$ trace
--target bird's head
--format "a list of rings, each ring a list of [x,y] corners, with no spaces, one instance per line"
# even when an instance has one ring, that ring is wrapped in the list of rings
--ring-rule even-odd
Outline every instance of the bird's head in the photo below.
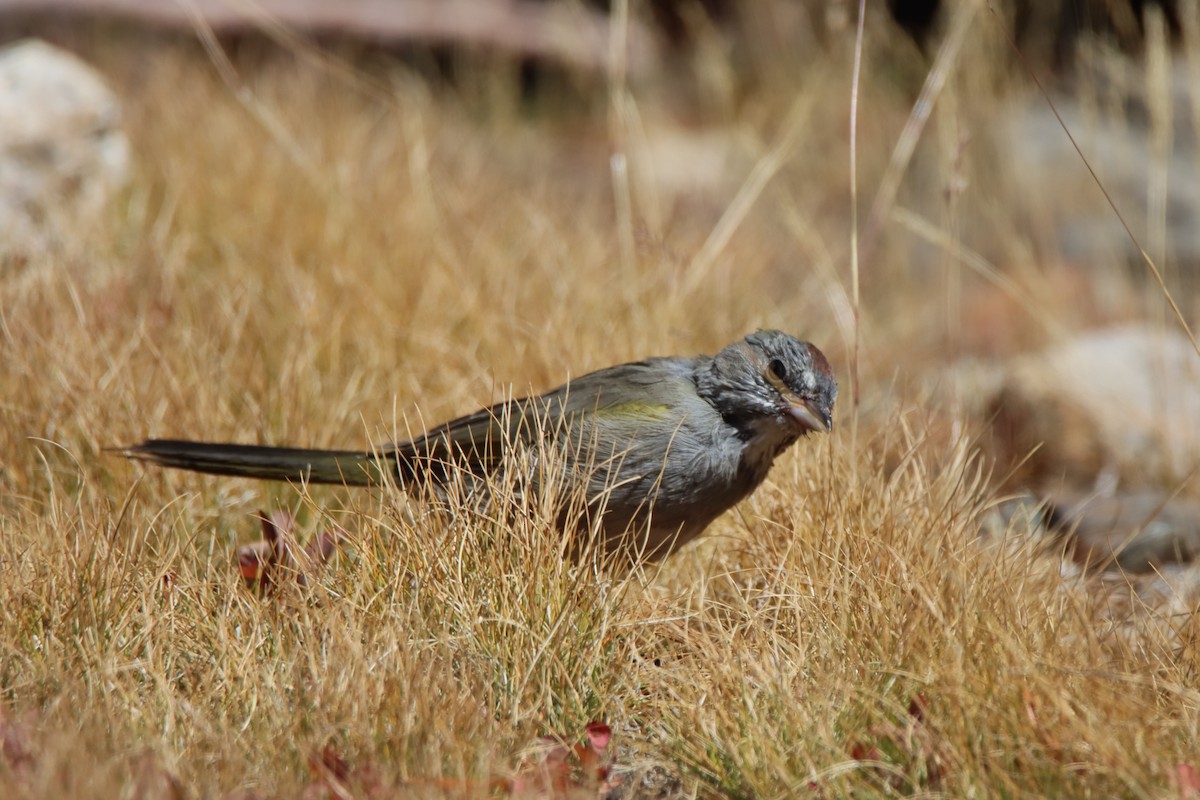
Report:
[[[699,390],[717,409],[724,419],[749,438],[766,438],[780,450],[811,431],[828,431],[832,429],[832,413],[837,394],[837,384],[828,360],[816,346],[776,330],[763,330],[750,335],[720,351],[699,378]]]

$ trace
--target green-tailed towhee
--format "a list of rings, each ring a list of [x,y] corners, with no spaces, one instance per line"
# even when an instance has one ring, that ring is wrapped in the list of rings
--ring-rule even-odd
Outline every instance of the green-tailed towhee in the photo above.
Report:
[[[582,513],[560,515],[560,527],[584,528],[598,521],[602,546],[641,559],[662,558],[703,532],[716,517],[747,496],[763,481],[776,457],[809,431],[830,430],[837,385],[828,361],[817,347],[777,331],[764,329],[730,345],[713,356],[655,358],[614,366],[586,374],[542,395],[503,402],[436,427],[421,437],[367,451],[333,451],[152,439],[121,451],[128,457],[197,472],[313,483],[362,485],[381,482],[385,473],[400,484],[440,491],[457,479],[484,484],[506,465],[522,464],[530,483],[539,485],[553,462],[562,481],[556,486],[582,499]]]

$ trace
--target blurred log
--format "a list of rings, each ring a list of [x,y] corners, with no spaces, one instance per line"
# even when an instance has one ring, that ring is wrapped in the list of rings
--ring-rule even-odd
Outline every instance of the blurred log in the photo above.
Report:
[[[609,17],[576,4],[538,3],[531,0],[299,0],[195,0],[186,3],[172,0],[0,0],[0,16],[31,13],[119,18],[168,28],[193,28],[201,21],[221,35],[280,26],[311,34],[335,34],[383,42],[422,42],[491,48],[519,56],[544,59],[591,71],[607,70],[610,47]],[[633,19],[625,36],[627,67],[631,73],[645,73],[659,61],[654,37]]]

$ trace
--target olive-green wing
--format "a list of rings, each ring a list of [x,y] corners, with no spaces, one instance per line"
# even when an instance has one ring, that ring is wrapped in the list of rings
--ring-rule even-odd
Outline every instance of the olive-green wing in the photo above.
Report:
[[[562,441],[568,430],[576,435],[602,429],[607,440],[628,423],[642,423],[670,416],[673,397],[690,385],[693,367],[692,359],[653,359],[611,367],[587,374],[542,395],[509,400],[450,421],[413,440],[396,444],[387,455],[395,454],[399,480],[444,483],[455,469],[464,469],[479,476],[493,472],[509,450],[539,441]]]

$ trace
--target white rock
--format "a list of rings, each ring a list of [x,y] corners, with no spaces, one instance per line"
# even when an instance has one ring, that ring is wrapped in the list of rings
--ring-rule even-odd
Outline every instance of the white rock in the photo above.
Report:
[[[39,249],[58,246],[96,220],[115,191],[125,183],[129,174],[130,146],[120,124],[121,117],[119,101],[95,70],[74,56],[38,40],[25,40],[0,50],[0,251]]]
[[[1173,328],[1159,329],[1131,325],[1083,334],[1043,352],[1015,359],[1009,366],[1004,388],[1000,393],[997,419],[1008,426],[1011,448],[1040,448],[1034,458],[1045,466],[1043,478],[1067,477],[1076,485],[1089,485],[1105,470],[1114,470],[1125,485],[1147,485],[1171,488],[1192,476],[1200,465],[1200,355],[1184,335]]]

